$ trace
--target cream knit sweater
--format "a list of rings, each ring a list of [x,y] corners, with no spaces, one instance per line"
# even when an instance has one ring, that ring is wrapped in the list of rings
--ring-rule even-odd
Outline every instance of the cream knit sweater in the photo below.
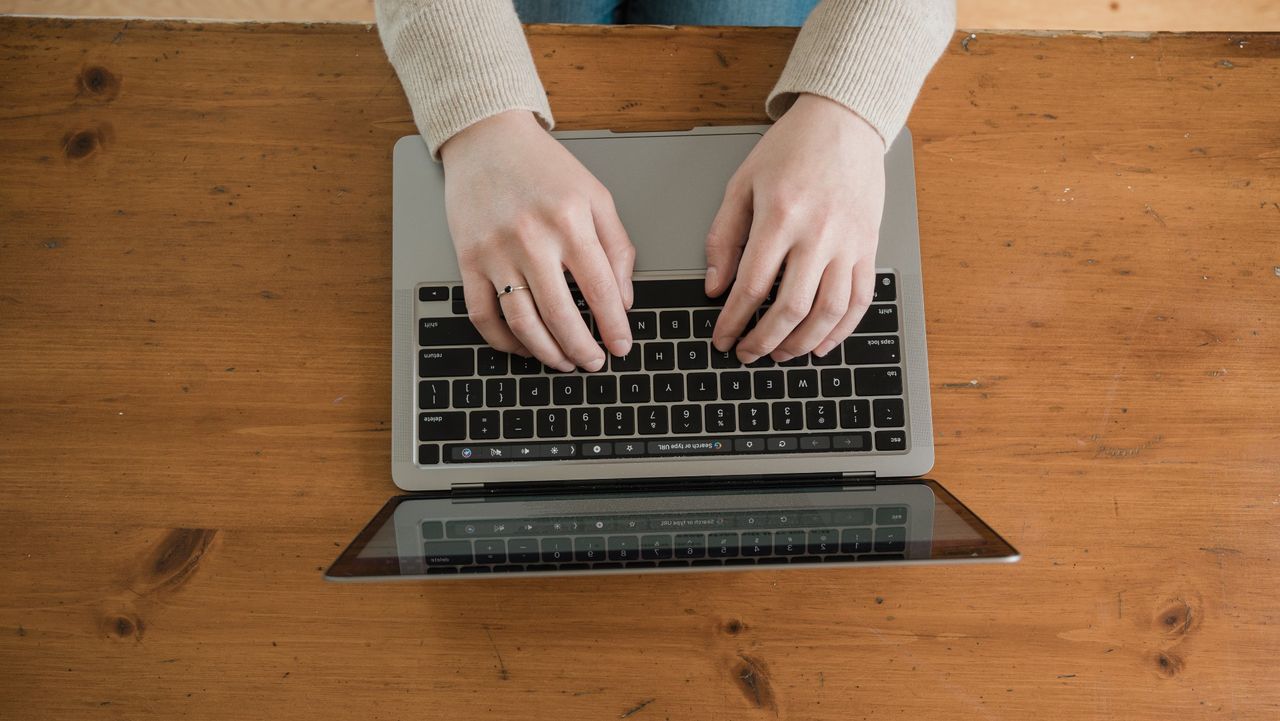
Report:
[[[416,122],[435,158],[441,145],[459,131],[484,118],[512,109],[530,109],[549,130],[555,122],[511,0],[376,0],[376,12],[381,39],[409,99]],[[954,0],[822,0],[803,25],[784,71],[766,100],[766,113],[776,121],[802,92],[824,96],[847,106],[871,124],[888,141],[901,130],[922,83],[949,40],[955,26]]]

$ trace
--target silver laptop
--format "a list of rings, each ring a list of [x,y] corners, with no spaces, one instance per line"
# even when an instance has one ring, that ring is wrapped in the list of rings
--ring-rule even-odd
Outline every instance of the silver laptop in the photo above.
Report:
[[[886,203],[881,227],[874,303],[854,333],[823,359],[805,355],[779,364],[766,357],[746,366],[710,345],[710,335],[723,301],[703,295],[704,240],[729,179],[768,127],[753,126],[620,134],[602,130],[554,134],[612,192],[619,215],[637,251],[631,324],[634,350],[596,372],[562,373],[488,347],[469,322],[445,214],[443,173],[418,135],[401,139],[394,150],[393,237],[392,479],[406,494],[392,498],[327,571],[328,580],[501,577],[556,574],[724,571],[766,566],[801,568],[963,561],[1016,561],[1017,551],[926,474],[934,460],[911,137],[905,130],[886,154]],[[589,327],[590,309],[572,289]]]

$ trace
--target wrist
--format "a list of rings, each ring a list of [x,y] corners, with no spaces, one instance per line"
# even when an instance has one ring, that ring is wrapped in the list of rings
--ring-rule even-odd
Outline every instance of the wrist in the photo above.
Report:
[[[787,113],[793,112],[815,118],[821,122],[833,124],[868,141],[873,138],[882,149],[887,146],[877,129],[854,110],[840,103],[820,95],[809,93],[800,93]]]
[[[453,135],[440,146],[439,152],[441,160],[447,163],[449,158],[467,154],[471,148],[488,146],[498,139],[519,133],[542,129],[533,112],[526,110],[509,110],[482,119],[469,125]]]

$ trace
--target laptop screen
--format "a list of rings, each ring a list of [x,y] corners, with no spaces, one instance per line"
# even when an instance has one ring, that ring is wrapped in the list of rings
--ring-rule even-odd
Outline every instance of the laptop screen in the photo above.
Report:
[[[1018,552],[935,481],[908,480],[863,485],[756,487],[564,492],[529,492],[523,495],[478,495],[420,494],[392,498],[325,574],[328,580],[493,577],[550,574],[721,571],[768,565],[815,568],[849,565],[995,561],[1016,561]]]

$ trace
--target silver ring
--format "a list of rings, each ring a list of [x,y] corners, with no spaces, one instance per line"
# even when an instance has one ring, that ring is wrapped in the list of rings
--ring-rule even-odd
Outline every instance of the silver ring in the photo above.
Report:
[[[517,286],[507,285],[497,293],[497,297],[500,299],[505,296],[516,291],[525,290],[529,290],[529,287],[523,285]]]

